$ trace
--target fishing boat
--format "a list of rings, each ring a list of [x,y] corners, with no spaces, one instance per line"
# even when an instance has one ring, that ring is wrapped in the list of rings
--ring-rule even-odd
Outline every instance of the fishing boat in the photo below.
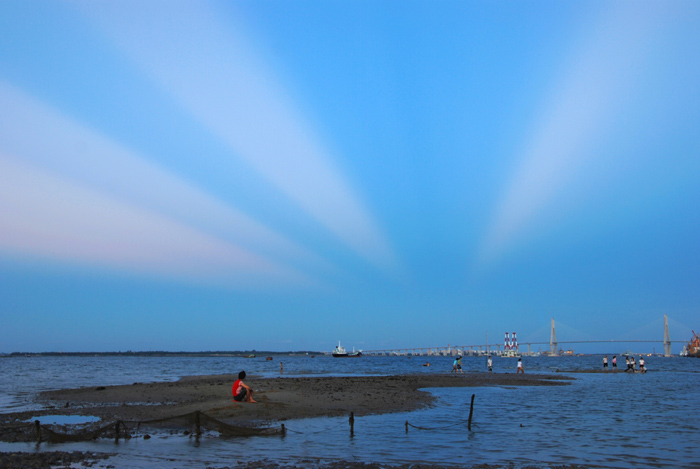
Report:
[[[363,354],[362,353],[361,351],[355,352],[354,347],[352,352],[347,352],[345,348],[341,345],[340,340],[338,344],[332,353],[333,358],[334,357],[359,357]]]

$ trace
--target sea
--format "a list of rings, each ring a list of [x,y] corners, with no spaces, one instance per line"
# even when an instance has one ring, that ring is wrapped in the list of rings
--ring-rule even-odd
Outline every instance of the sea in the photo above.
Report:
[[[695,358],[646,356],[648,373],[588,373],[602,369],[603,355],[549,357],[523,357],[525,372],[574,377],[568,386],[427,388],[437,399],[433,406],[412,412],[355,417],[354,432],[350,434],[348,417],[314,418],[284,421],[288,431],[284,436],[229,438],[210,431],[198,440],[183,434],[156,434],[152,439],[110,440],[66,444],[0,443],[0,451],[89,451],[115,454],[104,463],[117,467],[144,468],[213,468],[259,461],[307,467],[338,461],[374,462],[389,465],[424,463],[470,466],[488,464],[517,468],[579,464],[590,467],[619,468],[700,468],[700,360]],[[244,369],[249,376],[279,377],[279,364],[283,361],[285,377],[360,376],[451,372],[452,357],[369,356],[340,359],[324,355],[308,356],[274,355],[274,359],[233,357],[16,356],[0,358],[0,413],[43,409],[34,396],[43,390],[152,382],[176,381],[184,376],[232,374]],[[469,374],[486,372],[486,357],[465,357],[462,362],[466,375],[455,379],[469,379]],[[515,373],[517,359],[494,357],[494,373]],[[472,394],[474,401],[471,431],[467,423]]]

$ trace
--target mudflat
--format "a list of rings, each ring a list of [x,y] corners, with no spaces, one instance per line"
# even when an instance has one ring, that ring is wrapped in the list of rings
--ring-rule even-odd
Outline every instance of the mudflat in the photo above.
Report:
[[[41,412],[31,412],[32,416],[59,413],[63,415],[85,414],[99,416],[105,421],[113,420],[138,421],[165,418],[197,411],[232,424],[249,424],[309,417],[345,415],[352,412],[357,416],[415,410],[431,404],[434,398],[425,388],[490,386],[534,386],[567,384],[570,378],[563,376],[529,374],[474,373],[470,374],[435,374],[345,377],[291,377],[263,378],[250,376],[243,381],[255,390],[253,398],[259,403],[241,403],[232,400],[231,386],[237,377],[232,375],[199,376],[185,377],[176,382],[138,383],[127,385],[58,390],[41,393],[38,398],[45,407]],[[8,422],[10,415],[6,413],[1,420]]]

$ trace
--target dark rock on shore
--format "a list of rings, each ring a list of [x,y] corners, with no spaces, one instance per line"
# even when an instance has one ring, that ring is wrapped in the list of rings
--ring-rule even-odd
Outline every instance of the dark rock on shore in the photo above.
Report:
[[[77,451],[71,452],[54,451],[50,452],[18,452],[0,453],[0,467],[7,469],[34,469],[67,468],[74,467],[73,464],[78,463],[83,467],[93,467],[97,462],[109,458],[111,454],[85,452]]]

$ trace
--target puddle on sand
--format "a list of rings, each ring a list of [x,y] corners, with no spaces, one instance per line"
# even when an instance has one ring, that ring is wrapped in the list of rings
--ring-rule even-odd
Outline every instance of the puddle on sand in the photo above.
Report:
[[[31,423],[37,420],[43,425],[47,424],[64,425],[74,425],[91,423],[99,421],[101,418],[94,416],[72,415],[43,415],[45,416],[33,417],[25,421]]]

